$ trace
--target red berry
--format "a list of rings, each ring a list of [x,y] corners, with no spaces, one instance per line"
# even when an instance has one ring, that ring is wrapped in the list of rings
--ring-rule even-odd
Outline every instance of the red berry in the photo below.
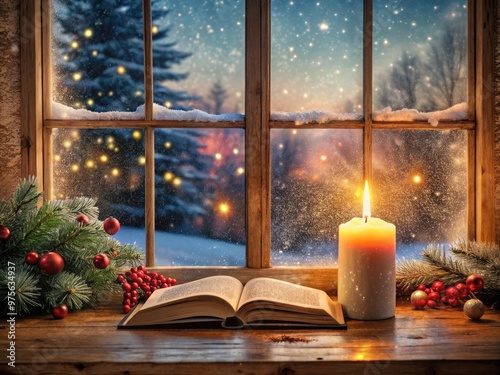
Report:
[[[152,293],[151,291],[147,291],[144,295],[144,300],[146,300],[150,297]]]
[[[157,279],[158,277],[158,273],[156,272],[152,272],[150,275],[152,279]]]
[[[124,305],[122,308],[122,309],[125,314],[129,312],[131,310],[131,306],[129,305]]]
[[[431,288],[434,292],[440,293],[440,292],[444,291],[445,287],[445,285],[442,281],[438,280],[436,281],[434,281]]]
[[[116,282],[120,284],[124,282],[125,280],[125,279],[124,275],[121,274],[117,276]]]
[[[426,288],[425,291],[425,293],[429,294],[433,291],[429,288]]]
[[[7,241],[11,236],[11,234],[10,229],[3,225],[0,225],[0,240],[5,241]]]
[[[424,285],[423,283],[419,285],[416,290],[418,290],[425,291],[426,287],[425,284]]]
[[[449,305],[453,307],[457,306],[458,302],[459,301],[455,298],[449,298],[448,303]]]
[[[134,274],[138,272],[137,268],[136,267],[132,267],[130,270],[131,273]]]
[[[124,299],[130,299],[132,295],[132,292],[124,292],[123,295]]]
[[[89,219],[87,215],[83,214],[80,214],[76,216],[75,220],[83,224],[83,225],[87,225],[89,223]]]
[[[44,275],[55,275],[61,272],[64,267],[64,260],[60,254],[53,252],[48,252],[41,257],[38,262],[38,266]]]
[[[150,286],[148,284],[144,283],[141,285],[141,289],[146,292],[148,292],[150,290]]]
[[[448,304],[449,302],[448,297],[444,296],[442,297],[441,298],[441,302],[444,304]]]
[[[145,266],[143,265],[139,265],[138,268],[138,270],[144,271],[145,270]]]
[[[450,300],[458,298],[459,294],[459,292],[457,288],[453,287],[450,287],[446,289],[446,295],[448,298]]]
[[[174,279],[176,278],[172,279],[171,285],[176,285],[177,283],[176,279]]]
[[[115,234],[119,231],[120,227],[120,223],[117,219],[113,217],[110,217],[105,220],[104,219],[103,225],[104,231],[110,235],[114,235]]]
[[[39,258],[39,254],[35,252],[28,252],[25,257],[25,262],[30,265],[36,265],[38,262]]]
[[[130,292],[132,288],[130,284],[125,282],[125,283],[122,284],[122,289],[127,292]]]
[[[465,299],[468,295],[468,291],[469,291],[465,283],[459,283],[455,285],[455,287],[459,292],[459,298],[461,299]]]
[[[166,283],[164,283],[159,287],[163,288],[167,288],[170,286]]]
[[[62,303],[57,305],[52,308],[52,313],[53,317],[57,319],[61,319],[65,318],[68,314],[68,309],[66,305]]]
[[[124,305],[130,305],[131,301],[131,299],[124,299],[122,303]]]
[[[135,290],[139,288],[139,284],[137,282],[133,282],[130,284],[132,288],[132,290]]]
[[[440,300],[440,295],[439,293],[434,291],[434,292],[429,293],[428,297],[430,298],[428,299],[436,302]]]
[[[468,276],[466,280],[466,284],[468,288],[471,292],[479,292],[483,289],[484,283],[482,276],[476,274],[472,274]]]
[[[107,255],[102,253],[101,254],[97,254],[93,259],[93,263],[96,268],[100,269],[104,269],[109,265],[110,261]]]
[[[430,308],[436,308],[437,306],[437,304],[435,300],[428,300],[427,302],[427,306]]]

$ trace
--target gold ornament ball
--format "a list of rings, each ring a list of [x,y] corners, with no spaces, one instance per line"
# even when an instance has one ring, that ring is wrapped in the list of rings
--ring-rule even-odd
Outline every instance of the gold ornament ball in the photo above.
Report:
[[[470,299],[464,304],[463,309],[465,315],[471,319],[475,320],[479,320],[481,318],[485,311],[485,309],[484,305],[480,300],[476,299]]]

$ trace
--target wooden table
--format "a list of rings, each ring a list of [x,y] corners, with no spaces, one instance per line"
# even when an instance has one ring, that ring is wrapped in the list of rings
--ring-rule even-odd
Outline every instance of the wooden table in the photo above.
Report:
[[[0,374],[7,374],[165,374],[399,374],[500,374],[500,312],[488,310],[480,321],[475,322],[465,317],[460,309],[430,310],[417,311],[410,306],[407,300],[399,300],[395,318],[382,321],[348,321],[348,330],[305,330],[281,331],[259,330],[117,330],[116,326],[122,317],[119,303],[113,303],[99,310],[89,310],[71,313],[65,320],[56,320],[49,316],[17,320],[15,327],[15,369],[7,365],[9,326],[4,319],[0,326],[1,346]]]

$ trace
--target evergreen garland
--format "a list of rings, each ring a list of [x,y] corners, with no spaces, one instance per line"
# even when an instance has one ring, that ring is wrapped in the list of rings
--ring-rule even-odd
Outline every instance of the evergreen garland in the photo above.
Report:
[[[464,282],[469,275],[474,274],[482,275],[484,282],[484,289],[477,295],[487,303],[494,303],[500,300],[500,249],[497,245],[476,242],[460,241],[450,247],[451,255],[446,255],[443,249],[435,245],[429,245],[422,253],[423,261],[415,260],[399,262],[397,266],[397,283],[399,288],[405,291],[414,289],[421,284],[429,285],[436,280],[440,280],[447,285],[453,285],[460,282]]]
[[[118,268],[139,265],[143,255],[136,246],[121,244],[104,231],[102,222],[98,220],[98,210],[93,199],[82,197],[64,201],[42,201],[42,193],[38,192],[38,184],[36,178],[32,177],[22,181],[9,201],[0,201],[0,225],[10,230],[10,237],[0,241],[0,311],[4,313],[16,313],[20,315],[31,315],[50,311],[55,306],[64,302],[71,311],[94,306],[120,287],[115,281]],[[25,260],[26,254],[33,251],[41,255],[50,252],[58,253],[64,260],[64,269],[56,275],[44,275],[37,265],[28,265]],[[104,269],[97,269],[93,263],[94,256],[101,253],[106,254],[110,260],[110,264]],[[75,220],[78,214],[88,215],[89,223],[85,224]]]

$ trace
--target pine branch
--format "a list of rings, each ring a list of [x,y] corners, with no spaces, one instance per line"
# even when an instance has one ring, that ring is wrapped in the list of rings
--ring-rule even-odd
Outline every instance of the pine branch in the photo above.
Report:
[[[453,275],[457,277],[463,278],[474,272],[474,270],[468,269],[466,265],[451,258],[446,256],[443,250],[433,245],[429,245],[423,252],[422,255],[423,259],[428,263],[448,274]]]
[[[49,282],[51,289],[46,295],[46,302],[48,307],[54,306],[61,303],[65,303],[69,309],[80,309],[86,305],[88,305],[91,299],[93,292],[82,277],[68,272],[63,272],[51,278]]]
[[[76,217],[79,214],[84,214],[88,216],[91,222],[92,221],[98,220],[99,212],[98,208],[95,206],[96,200],[91,198],[85,197],[79,197],[69,200],[63,201],[64,206],[69,215]]]
[[[6,306],[2,308],[2,311],[6,311],[9,293],[12,292],[12,281],[14,281],[14,289],[15,306],[16,312],[20,315],[29,314],[33,312],[33,310],[38,311],[42,306],[40,299],[40,295],[39,278],[31,272],[31,268],[26,265],[21,265],[15,267],[15,275],[14,280],[7,273],[7,267],[3,267],[0,271],[0,286],[1,296],[3,296],[2,305],[4,301]]]
[[[11,202],[13,208],[13,212],[16,214],[22,211],[30,211],[37,208],[36,207],[38,200],[42,197],[42,193],[38,193],[38,183],[35,177],[32,176],[27,179],[24,179],[18,187],[15,192]]]

